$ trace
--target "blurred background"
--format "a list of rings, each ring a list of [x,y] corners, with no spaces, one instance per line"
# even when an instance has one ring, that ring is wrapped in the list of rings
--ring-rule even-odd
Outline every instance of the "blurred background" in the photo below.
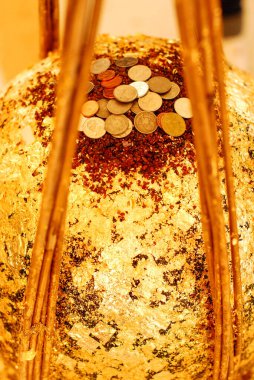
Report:
[[[38,48],[39,44],[38,29],[38,1],[34,0],[0,0],[0,87],[19,72],[32,65],[38,60]],[[171,38],[179,38],[178,29],[174,6],[174,0],[104,0],[104,6],[100,24],[99,33],[108,33],[114,35],[125,35],[138,33]],[[221,0],[223,4],[224,16],[224,48],[227,59],[232,63],[241,68],[254,74],[254,45],[253,41],[254,33],[254,0]],[[60,0],[61,26],[62,30],[67,0]]]

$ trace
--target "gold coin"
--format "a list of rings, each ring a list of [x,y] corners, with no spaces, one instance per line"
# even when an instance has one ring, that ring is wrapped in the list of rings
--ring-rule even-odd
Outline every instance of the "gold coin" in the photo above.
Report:
[[[82,105],[81,112],[83,116],[88,117],[94,116],[97,112],[99,108],[99,105],[97,101],[93,100],[88,100]]]
[[[129,85],[132,86],[137,90],[137,95],[139,98],[142,97],[147,94],[147,93],[149,89],[149,87],[147,83],[142,81],[135,81],[137,82],[133,82]]]
[[[87,94],[91,92],[94,88],[94,84],[93,83],[89,81],[87,87]]]
[[[106,119],[105,123],[105,127],[106,131],[113,135],[119,135],[125,132],[127,129],[129,125],[128,118],[124,115],[111,115]]]
[[[156,115],[152,112],[143,111],[141,112],[135,116],[134,123],[135,126],[138,131],[144,134],[149,134],[153,132],[157,129],[157,120]]]
[[[108,102],[109,101],[105,99],[102,99],[98,100],[98,102],[99,108],[97,114],[96,114],[97,116],[102,118],[105,119],[110,115],[110,111],[109,113],[107,106]]]
[[[123,114],[128,111],[131,107],[132,106],[132,102],[128,103],[123,103],[118,101],[114,99],[110,99],[107,105],[108,111],[112,113],[112,114],[119,115]]]
[[[95,74],[99,74],[105,71],[110,67],[111,63],[109,59],[110,58],[101,58],[92,62],[91,67],[91,73]]]
[[[137,98],[138,94],[137,90],[133,87],[129,85],[119,85],[119,86],[115,88],[113,93],[115,97],[118,101],[126,103],[131,102],[135,99]]]
[[[119,67],[130,67],[136,65],[138,63],[138,59],[135,57],[130,56],[126,56],[126,57],[121,58],[115,61],[115,64]]]
[[[138,103],[140,108],[145,111],[153,111],[151,112],[158,110],[162,105],[162,100],[161,96],[156,93],[152,92],[149,91],[144,97],[140,98],[139,97]]]
[[[161,76],[154,76],[148,80],[148,84],[151,91],[161,94],[169,91],[171,87],[171,83],[169,79],[165,77]]]
[[[128,70],[128,77],[134,81],[145,81],[150,78],[151,74],[152,74],[151,70],[148,66],[142,65],[135,65]]]
[[[186,125],[184,119],[179,115],[173,112],[168,112],[170,113],[163,113],[161,117],[160,123],[163,130],[169,135],[175,137],[181,136],[184,133],[186,129]]]
[[[131,111],[136,114],[140,113],[141,111],[142,113],[142,109],[139,107],[138,102],[139,101],[135,101],[131,108]]]
[[[131,120],[125,116],[128,120],[128,126],[125,132],[121,134],[116,135],[112,135],[113,137],[118,138],[123,138],[127,136],[131,133],[133,128],[133,124]]]
[[[103,119],[96,117],[91,117],[85,121],[83,127],[83,131],[87,137],[94,139],[97,139],[102,137],[106,133],[105,126],[105,122]]]
[[[182,97],[182,98],[177,99],[174,104],[174,108],[177,113],[181,116],[185,118],[190,118],[194,115],[192,115],[192,111],[190,99],[186,97]]]
[[[173,99],[178,96],[178,95],[180,92],[180,87],[175,82],[171,82],[171,86],[170,90],[166,93],[161,95],[162,98],[167,100],[172,99]]]

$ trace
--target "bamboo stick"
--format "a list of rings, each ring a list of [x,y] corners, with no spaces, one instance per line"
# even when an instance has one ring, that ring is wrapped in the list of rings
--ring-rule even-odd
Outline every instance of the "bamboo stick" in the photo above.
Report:
[[[38,340],[30,336],[30,329],[43,321],[46,296],[49,283],[49,297],[46,308],[47,309],[46,322],[49,332],[46,336],[47,353],[42,352],[46,349],[41,350],[42,357],[40,373],[35,369],[36,377],[31,377],[31,369],[27,378],[28,367],[26,362],[20,362],[20,378],[30,380],[46,378],[49,369],[50,341],[54,324],[56,303],[61,257],[64,226],[72,159],[74,153],[78,123],[81,106],[84,101],[86,84],[88,80],[95,36],[99,18],[102,0],[78,0],[74,2],[70,0],[66,20],[66,29],[62,57],[62,68],[58,88],[58,99],[55,130],[53,136],[52,150],[50,154],[41,207],[40,215],[33,252],[25,297],[22,340],[20,346],[21,353],[28,350],[32,346],[36,348]],[[38,368],[37,364],[34,368]]]
[[[49,52],[55,50],[59,48],[59,0],[39,0],[39,29],[40,51],[40,58],[45,58]]]
[[[210,25],[212,36],[212,40],[215,62],[215,75],[219,85],[218,89],[220,102],[220,112],[223,138],[222,143],[225,165],[225,173],[229,213],[230,239],[232,263],[234,298],[234,306],[236,313],[236,326],[237,330],[236,341],[236,348],[237,362],[241,361],[242,339],[242,311],[243,307],[242,294],[242,288],[240,266],[239,245],[235,198],[234,189],[234,179],[232,167],[231,150],[229,135],[229,119],[227,110],[225,86],[223,84],[225,80],[224,65],[219,63],[224,61],[223,59],[222,42],[221,44],[222,36],[221,13],[220,3],[216,0],[212,0],[208,5],[210,16]]]
[[[207,213],[206,217],[207,223],[203,225],[204,239],[211,238],[211,241],[205,242],[205,247],[212,247],[212,257],[206,262],[214,267],[213,298],[215,321],[215,341],[214,364],[214,378],[218,379],[221,363],[221,349],[222,345],[221,336],[222,327],[221,308],[221,287],[220,278],[218,270],[218,260],[215,259],[213,236],[211,216],[209,213],[207,195],[206,164],[205,158],[203,157],[202,136],[200,140],[199,125],[206,126],[209,124],[209,118],[205,108],[205,96],[203,92],[203,84],[199,72],[197,77],[193,78],[196,74],[196,68],[199,68],[200,60],[197,42],[192,35],[195,27],[195,20],[194,9],[190,2],[187,4],[180,0],[176,2],[178,18],[181,31],[181,37],[184,48],[183,52],[186,71],[185,79],[189,93],[191,99],[195,97],[196,101],[193,105],[193,110],[194,116],[193,121],[193,125],[195,136],[195,144],[197,155],[197,159],[198,175],[200,179],[200,184],[199,188],[202,195],[201,199],[205,201],[201,202],[202,214]],[[203,128],[205,134],[209,128]],[[198,81],[193,87],[193,80]],[[188,18],[190,24],[185,24]],[[187,72],[191,70],[191,75]],[[201,221],[204,223],[204,217]],[[208,168],[211,169],[209,164]]]
[[[211,31],[209,26],[209,22],[211,18],[207,4],[200,0],[194,2],[198,16],[196,20],[201,29],[201,38],[199,42],[199,48],[204,62],[203,67],[206,96],[207,102],[206,106],[209,117],[211,132],[213,133],[214,153],[218,155],[218,149],[216,146],[216,121],[214,108],[215,90],[213,74],[214,74],[214,56]],[[221,272],[222,290],[222,305],[223,321],[222,336],[223,340],[222,351],[221,377],[228,375],[228,370],[233,362],[232,337],[232,327],[229,328],[231,321],[230,294],[230,282],[228,266],[227,252],[225,250],[223,255],[220,254],[219,258],[221,261],[220,266],[222,273]],[[226,248],[225,227],[224,229],[223,213],[221,209],[220,223],[221,225],[221,231],[217,238],[219,238],[218,242],[222,242],[221,235],[223,233],[223,244]],[[218,182],[218,193],[216,197],[221,208],[219,181]],[[224,280],[228,288],[226,292],[223,284]],[[215,214],[213,218],[217,218]],[[228,354],[230,355],[230,359],[228,358]],[[218,35],[213,37],[218,38]]]
[[[218,82],[219,88],[223,88],[223,92],[219,89],[219,99],[223,114],[222,123],[227,125],[226,100],[223,78],[216,70],[223,74],[223,66],[222,55],[215,54],[216,45],[213,41],[219,41],[221,36],[214,27],[213,31],[210,22],[214,19],[214,15],[206,2],[200,0],[185,2],[178,0],[176,3],[181,34],[183,42],[186,71],[186,82],[192,103],[194,116],[193,125],[195,136],[195,144],[197,152],[199,181],[205,193],[201,202],[202,213],[209,214],[208,223],[203,222],[204,240],[209,239],[205,247],[212,247],[213,252],[207,252],[207,258],[208,266],[212,267],[210,274],[214,269],[214,283],[211,281],[215,317],[215,340],[214,363],[213,379],[228,379],[232,377],[234,368],[233,351],[233,331],[230,300],[230,278],[224,221],[220,192],[220,186],[217,157],[218,153],[215,116],[212,98],[215,91],[214,77]],[[223,140],[225,163],[229,154],[229,135],[224,132]],[[236,254],[235,263],[238,268],[232,269],[236,274],[239,288],[239,277],[240,269]],[[234,194],[232,182],[227,186],[231,188],[228,198],[230,203]],[[210,4],[214,12],[218,12],[218,3],[216,8]],[[231,162],[227,162],[230,169],[232,174]],[[237,295],[241,300],[239,289]],[[226,168],[226,176],[229,174]],[[217,53],[222,51],[217,49]],[[214,66],[216,69],[214,74]],[[213,260],[211,264],[211,256]]]

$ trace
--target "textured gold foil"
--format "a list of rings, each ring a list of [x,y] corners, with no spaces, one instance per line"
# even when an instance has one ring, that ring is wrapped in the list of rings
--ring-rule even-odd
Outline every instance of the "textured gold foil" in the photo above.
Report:
[[[149,190],[142,189],[143,176],[137,172],[126,175],[119,173],[114,179],[113,189],[104,197],[83,185],[84,164],[74,170],[70,189],[65,246],[60,284],[56,326],[50,379],[87,379],[106,380],[115,379],[134,380],[207,379],[211,377],[213,351],[213,312],[202,240],[197,177],[194,172],[184,176],[175,172],[168,163],[161,171],[164,175],[160,182],[149,183],[149,188],[160,193],[162,200],[156,203]],[[0,240],[1,289],[0,310],[2,317],[0,321],[0,343],[2,347],[0,359],[0,373],[3,379],[17,379],[17,355],[20,317],[22,313],[22,300],[40,205],[42,185],[50,145],[45,148],[35,121],[37,111],[47,107],[50,101],[39,96],[34,105],[35,92],[30,96],[30,88],[35,89],[39,74],[45,81],[48,92],[59,71],[58,55],[52,55],[12,81],[0,100],[1,113],[0,118],[1,137],[0,150],[1,209]],[[254,277],[253,273],[254,257],[253,226],[254,176],[254,79],[234,68],[228,67],[227,80],[228,103],[230,108],[231,137],[240,239],[240,248],[244,303],[244,349],[241,371],[249,379],[254,379],[251,369],[251,362],[254,358]],[[170,41],[144,36],[116,38],[101,35],[96,46],[96,55],[118,58],[125,54],[141,57],[151,52],[150,65],[170,65],[174,57],[169,51]],[[54,119],[46,116],[43,120],[44,136],[51,137]],[[119,179],[132,183],[130,187],[123,189],[120,185]],[[32,359],[34,352],[24,353],[24,360]],[[36,334],[44,326],[35,326],[31,334]],[[187,155],[183,160],[186,166],[190,165]],[[123,221],[119,212],[125,213]],[[45,76],[47,72],[51,73],[50,77]]]

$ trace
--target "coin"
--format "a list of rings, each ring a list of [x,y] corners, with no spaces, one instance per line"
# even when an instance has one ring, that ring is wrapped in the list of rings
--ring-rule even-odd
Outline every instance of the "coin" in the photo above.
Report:
[[[135,81],[137,82],[133,82],[129,85],[132,86],[137,90],[137,93],[139,98],[142,97],[147,94],[147,93],[149,89],[149,87],[147,83],[142,81]]]
[[[116,138],[123,138],[127,136],[131,133],[133,128],[133,124],[131,120],[128,118],[127,117],[128,121],[128,126],[126,130],[126,131],[121,134],[113,135],[112,136]]]
[[[99,79],[97,80],[103,81],[107,81],[113,79],[115,76],[115,71],[113,70],[107,70],[103,72],[99,74],[98,74],[97,78]]]
[[[190,99],[186,97],[182,97],[182,98],[177,99],[174,104],[174,108],[177,113],[181,116],[185,118],[191,118],[192,116],[192,111]]]
[[[91,92],[94,88],[94,84],[93,83],[89,81],[87,87],[87,94]]]
[[[186,129],[186,125],[184,119],[179,115],[173,112],[168,112],[170,113],[164,113],[161,117],[161,125],[163,130],[169,135],[175,137],[181,136],[185,131]]]
[[[163,112],[157,115],[157,122],[158,126],[162,128],[161,121],[162,114],[163,115],[167,112]]]
[[[115,64],[119,67],[130,67],[136,65],[138,63],[138,59],[135,57],[128,56],[121,58],[115,61]]]
[[[138,103],[140,108],[145,111],[155,111],[159,109],[162,105],[162,98],[158,94],[149,91],[144,97],[138,99]]]
[[[118,135],[124,133],[127,129],[129,125],[128,118],[124,115],[111,115],[106,119],[105,123],[105,127],[106,131],[113,135]]]
[[[85,121],[83,127],[83,131],[87,137],[95,139],[101,138],[106,133],[105,126],[105,122],[103,119],[96,117],[91,117]]]
[[[151,91],[161,94],[169,91],[171,87],[171,83],[169,79],[165,77],[161,76],[154,76],[148,80],[148,84]]]
[[[162,98],[165,99],[174,99],[177,95],[178,97],[178,95],[180,91],[180,87],[175,82],[171,82],[171,87],[169,91],[161,95]]]
[[[103,92],[103,96],[107,99],[114,99],[114,95],[113,93],[115,88],[104,88]]]
[[[88,100],[82,105],[81,112],[83,116],[88,117],[94,116],[97,112],[99,108],[99,105],[97,101],[93,100]]]
[[[123,114],[128,111],[131,107],[132,106],[132,102],[128,103],[124,103],[120,102],[115,99],[110,99],[107,105],[108,111],[112,113],[113,114],[118,115]]]
[[[135,101],[131,108],[131,111],[136,114],[140,113],[141,111],[142,113],[142,109],[139,107],[138,102],[139,101]]]
[[[137,98],[138,92],[137,94],[137,90],[133,87],[129,85],[121,85],[117,87],[116,87],[114,91],[114,95],[117,100],[123,102],[130,102]]]
[[[143,111],[141,112],[135,116],[134,123],[135,126],[138,131],[144,134],[149,134],[153,132],[157,129],[157,124],[156,115],[152,112]]]
[[[116,76],[112,79],[107,81],[103,81],[101,82],[101,86],[105,88],[113,88],[118,86],[122,83],[122,79],[124,79],[120,76],[118,75]]]
[[[151,70],[148,66],[142,65],[135,65],[128,70],[128,77],[134,81],[145,81],[150,78],[151,74],[152,74]]]
[[[84,117],[81,113],[78,126],[78,131],[84,131],[84,125],[85,121],[89,118]]]
[[[111,63],[109,59],[110,58],[101,58],[92,62],[91,67],[91,73],[95,74],[99,74],[105,71],[110,67]]]
[[[99,109],[96,115],[99,117],[103,118],[103,119],[108,117],[110,115],[110,111],[109,113],[107,106],[108,100],[104,99],[99,99],[101,100],[98,100]]]

